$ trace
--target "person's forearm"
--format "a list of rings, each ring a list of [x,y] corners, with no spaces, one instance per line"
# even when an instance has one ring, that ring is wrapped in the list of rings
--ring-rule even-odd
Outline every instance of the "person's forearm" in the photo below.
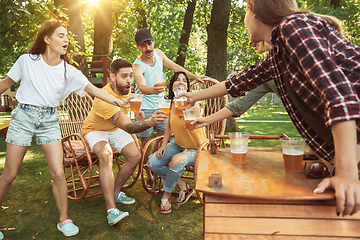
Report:
[[[154,88],[152,86],[142,85],[138,85],[139,90],[144,94],[149,95],[155,94],[153,90]]]
[[[234,112],[225,107],[224,108],[217,112],[212,114],[205,117],[207,125],[208,125],[214,122],[220,121],[226,118],[228,118],[234,115]]]
[[[154,125],[151,120],[151,118],[143,121],[138,121],[127,124],[125,128],[126,128],[126,132],[130,133],[130,134],[142,132],[148,129],[149,128],[154,126]]]
[[[220,82],[204,90],[196,92],[193,92],[192,96],[195,101],[210,99],[226,95],[227,93],[226,87],[225,86],[225,82]]]
[[[356,124],[355,120],[351,120],[353,121],[348,121],[337,123],[331,126],[331,128],[334,140],[335,152],[336,172],[336,176],[347,176],[353,178],[358,179],[357,156],[357,141],[356,128]]]
[[[100,89],[94,86],[93,84],[89,83],[84,90],[93,96],[98,98],[106,102],[114,105],[119,107],[123,107],[123,101],[111,95],[104,90],[102,89]]]
[[[0,94],[4,93],[14,82],[12,79],[7,76],[5,78],[0,81]]]

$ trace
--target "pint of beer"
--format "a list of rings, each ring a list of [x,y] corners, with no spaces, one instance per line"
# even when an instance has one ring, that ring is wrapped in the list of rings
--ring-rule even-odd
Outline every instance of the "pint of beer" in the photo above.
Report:
[[[163,72],[159,73],[155,73],[156,75],[156,84],[155,82],[154,87],[156,86],[157,87],[164,87],[165,89],[166,73],[167,72]]]
[[[289,138],[281,138],[281,143],[283,155],[285,171],[288,172],[301,172],[302,168],[302,164],[305,145],[305,139],[301,138],[291,138],[287,137]]]
[[[165,115],[169,116],[169,110],[171,109],[164,107],[159,107],[159,110],[166,112],[166,114]]]
[[[190,108],[188,108],[183,111],[184,117],[185,128],[189,130],[191,130],[195,129],[195,125],[191,124],[191,122],[195,120],[197,116],[197,109],[194,107]]]
[[[232,163],[235,164],[245,164],[246,162],[247,149],[248,145],[249,133],[239,132],[230,132],[229,135],[231,151],[231,155]]]
[[[140,111],[140,107],[142,102],[143,95],[141,94],[135,93],[133,93],[130,95],[135,97],[131,99],[130,100],[130,105],[131,111],[135,112],[139,112]]]
[[[175,115],[178,116],[183,116],[183,111],[180,109],[176,107],[178,106],[175,106]],[[176,105],[176,102],[175,103]]]
[[[165,115],[169,116],[169,112],[171,104],[171,100],[170,99],[160,98],[159,100],[158,98],[159,110],[166,112]]]
[[[187,99],[186,97],[182,97],[178,99],[176,99],[177,108],[181,109],[187,106],[188,105],[187,103]]]
[[[231,155],[232,163],[235,164],[242,164],[246,163],[246,159],[247,151],[246,152],[234,150],[231,151]]]
[[[154,84],[154,87],[164,87],[165,89],[165,81],[163,82],[159,82],[161,81],[157,82]]]
[[[196,119],[196,117],[194,118],[184,118],[185,128],[189,130],[191,130],[195,129],[195,125],[190,123],[192,122],[192,121]]]
[[[142,102],[142,100],[130,100],[130,103],[131,111],[135,112],[139,112],[140,111],[140,107]]]

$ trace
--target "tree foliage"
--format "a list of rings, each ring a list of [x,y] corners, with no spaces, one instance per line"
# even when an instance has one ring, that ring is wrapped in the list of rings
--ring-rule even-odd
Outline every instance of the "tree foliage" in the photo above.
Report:
[[[0,55],[1,55],[0,62],[0,75],[4,75],[20,55],[28,51],[33,41],[36,36],[37,30],[44,20],[49,19],[50,15],[49,12],[49,8],[52,8],[52,4],[45,0],[30,1],[22,0],[0,0]]]
[[[175,61],[178,53],[184,18],[188,0],[111,0],[113,8],[112,13],[113,28],[112,32],[113,48],[113,56],[126,58],[131,61],[135,60],[139,53],[135,46],[134,35],[137,30],[144,27],[150,29],[155,40],[155,47],[161,49],[171,60]],[[0,60],[0,75],[4,75],[13,62],[22,54],[27,52],[36,34],[37,30],[43,21],[50,18],[49,10],[54,11],[61,15],[61,11],[53,6],[53,1],[47,0],[0,0],[0,42],[2,58]],[[241,71],[246,67],[259,61],[264,55],[257,55],[253,48],[248,44],[248,33],[244,24],[245,8],[237,1],[233,0],[229,19],[227,43],[227,71]],[[213,0],[197,0],[187,51],[185,53],[185,68],[194,73],[203,75],[206,71],[207,55],[207,40],[206,28],[210,23]],[[341,0],[339,7],[334,7],[331,0],[298,0],[299,5],[303,7],[311,7],[312,11],[323,14],[333,15],[341,19],[348,39],[359,46],[360,42],[360,23],[359,16],[360,4],[358,0]],[[90,4],[83,0],[82,11],[82,21],[84,26],[85,50],[85,55],[92,55],[94,48],[94,16],[98,6]]]

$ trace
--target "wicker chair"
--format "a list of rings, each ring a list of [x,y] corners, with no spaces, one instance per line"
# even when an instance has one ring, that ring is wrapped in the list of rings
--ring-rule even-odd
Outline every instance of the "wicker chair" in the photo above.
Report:
[[[151,149],[149,156],[154,152],[153,149],[158,149],[154,147],[154,143],[158,141],[160,145],[164,136],[159,136],[147,142],[142,151],[142,157],[141,164],[140,168],[142,169],[141,174],[141,178],[142,184],[145,190],[150,194],[154,195],[158,193],[163,191],[161,187],[162,185],[162,179],[154,174],[153,183],[150,190],[146,185],[146,180],[148,179],[146,175],[146,171],[143,170],[146,165],[148,159],[144,159],[145,153],[148,149]],[[203,116],[207,116],[222,109],[228,102],[228,98],[227,95],[220,97],[203,101],[199,103],[203,111]],[[207,138],[216,135],[223,135],[225,131],[226,123],[226,119],[222,120],[211,124],[206,127],[206,134]],[[190,87],[191,91],[199,91],[205,89],[214,85],[218,83],[216,79],[207,78],[204,83],[200,83],[195,81],[191,82]],[[185,172],[183,173],[182,178],[187,179],[194,179],[196,173],[193,166],[187,167]],[[203,203],[202,193],[196,191],[196,197]],[[200,149],[208,145],[208,141],[201,145]],[[195,156],[195,165],[197,164],[196,162],[197,158]],[[174,192],[173,194],[179,194]]]
[[[64,157],[64,169],[68,187],[68,198],[73,201],[77,202],[82,200],[82,199],[102,194],[102,192],[88,191],[91,189],[100,186],[98,179],[100,174],[96,170],[99,166],[99,161],[96,155],[91,150],[83,136],[81,134],[81,129],[88,114],[91,109],[93,100],[89,95],[82,97],[78,96],[77,94],[71,93],[67,99],[59,106],[59,110],[60,120],[59,120],[62,137],[62,142]],[[132,187],[136,182],[140,174],[137,167],[133,174],[123,187],[125,189]],[[121,154],[114,150],[113,153],[114,162],[117,166],[119,171],[124,161],[120,157]],[[132,135],[138,148],[139,148],[138,140],[135,135]]]

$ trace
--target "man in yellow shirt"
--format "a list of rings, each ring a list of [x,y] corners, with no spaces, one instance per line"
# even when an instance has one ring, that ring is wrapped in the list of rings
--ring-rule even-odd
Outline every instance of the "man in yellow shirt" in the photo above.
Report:
[[[149,119],[138,122],[132,122],[127,115],[129,109],[126,109],[114,106],[95,97],[92,108],[83,125],[82,132],[91,149],[99,157],[100,171],[99,178],[108,213],[107,219],[109,224],[113,225],[119,222],[120,220],[129,215],[128,212],[122,212],[115,207],[115,202],[119,202],[125,204],[131,204],[135,203],[135,199],[128,197],[124,193],[120,191],[123,185],[135,169],[141,159],[141,155],[131,135],[129,134],[140,132],[163,123],[167,116],[162,114],[164,111],[156,111]],[[133,73],[132,64],[124,59],[120,58],[115,60],[111,64],[111,71],[110,76],[111,80],[103,89],[117,98],[122,99],[126,98],[130,95],[131,85],[133,78]],[[121,168],[115,180],[112,167],[112,147],[119,152],[127,159]]]

